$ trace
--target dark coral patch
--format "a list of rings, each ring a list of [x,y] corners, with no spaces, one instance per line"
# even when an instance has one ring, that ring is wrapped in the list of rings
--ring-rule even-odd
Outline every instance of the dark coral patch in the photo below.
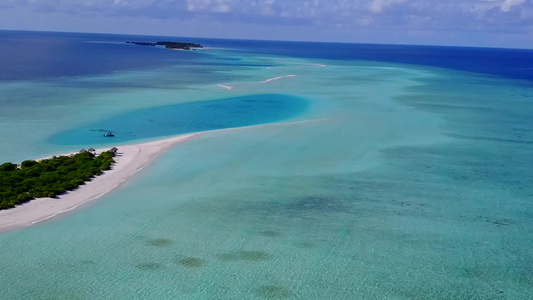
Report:
[[[186,257],[178,260],[178,262],[181,266],[189,268],[199,268],[205,265],[206,262],[203,259],[191,257]]]
[[[148,244],[151,246],[158,247],[168,247],[172,245],[173,243],[171,240],[167,239],[160,238],[158,239],[153,239],[149,240]]]
[[[271,285],[264,285],[257,288],[252,292],[258,296],[267,299],[279,299],[288,298],[292,296],[292,293],[286,288],[281,286]]]

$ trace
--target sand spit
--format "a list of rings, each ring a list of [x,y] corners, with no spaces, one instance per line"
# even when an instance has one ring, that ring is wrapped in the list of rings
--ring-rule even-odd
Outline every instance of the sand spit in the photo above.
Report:
[[[118,146],[118,152],[112,170],[107,171],[74,191],[61,195],[57,199],[49,198],[39,198],[11,209],[5,210],[0,210],[0,233],[17,230],[50,220],[77,209],[90,202],[110,193],[118,188],[136,173],[153,162],[160,156],[175,146],[196,138],[204,134],[237,130],[244,130],[266,126],[291,126],[314,122],[326,121],[324,119],[318,119],[290,122],[264,124],[249,126],[214,130],[188,134],[146,143]],[[109,150],[112,146],[96,150],[96,154]],[[69,155],[76,152],[55,155]],[[50,156],[41,159],[51,158]]]
[[[191,140],[201,135],[203,133],[196,133],[194,134],[188,134],[147,143],[119,146],[117,155],[112,169],[97,177],[74,191],[65,193],[56,199],[50,198],[43,198],[35,199],[29,202],[11,209],[0,211],[0,232],[12,231],[33,225],[56,217],[60,215],[71,211],[89,202],[99,198],[115,190],[133,175],[148,165],[162,154],[166,152],[174,146]],[[108,150],[109,148],[98,149],[97,153]]]

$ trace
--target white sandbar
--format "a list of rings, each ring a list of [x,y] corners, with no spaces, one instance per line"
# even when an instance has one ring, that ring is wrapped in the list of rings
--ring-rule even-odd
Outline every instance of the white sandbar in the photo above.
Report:
[[[207,133],[241,130],[266,126],[290,126],[313,122],[325,121],[323,119],[265,124],[250,126],[214,130],[188,134],[146,143],[118,146],[118,152],[111,170],[107,171],[73,191],[65,193],[57,198],[41,198],[35,199],[11,209],[0,210],[0,232],[14,231],[46,221],[72,211],[115,190],[136,173],[151,163],[174,146],[189,141]],[[96,154],[109,150],[112,146],[96,150]],[[70,155],[78,152],[73,152],[55,155]],[[38,159],[39,160],[50,158],[50,156]]]
[[[162,154],[178,144],[186,142],[197,137],[203,133],[194,133],[147,143],[118,146],[118,152],[111,170],[105,172],[84,185],[80,186],[77,190],[60,195],[57,199],[49,198],[43,198],[35,199],[14,208],[0,211],[0,232],[12,231],[33,225],[56,217],[60,215],[73,210],[89,202],[99,198],[113,191],[123,184],[126,180],[149,164]],[[110,148],[97,149],[97,154]]]

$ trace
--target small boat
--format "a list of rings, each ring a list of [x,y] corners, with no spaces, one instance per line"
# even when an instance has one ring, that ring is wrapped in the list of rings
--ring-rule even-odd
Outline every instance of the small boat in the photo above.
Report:
[[[115,135],[111,132],[110,131],[106,133],[102,136],[107,137],[114,137]]]

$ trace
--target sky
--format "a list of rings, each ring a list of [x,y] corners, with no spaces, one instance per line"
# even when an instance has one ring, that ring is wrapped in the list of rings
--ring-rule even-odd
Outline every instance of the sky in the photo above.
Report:
[[[514,48],[533,48],[533,0],[0,0],[0,29],[13,30],[63,31],[74,32],[123,33],[129,34],[273,40],[319,41],[368,43],[497,47]]]

